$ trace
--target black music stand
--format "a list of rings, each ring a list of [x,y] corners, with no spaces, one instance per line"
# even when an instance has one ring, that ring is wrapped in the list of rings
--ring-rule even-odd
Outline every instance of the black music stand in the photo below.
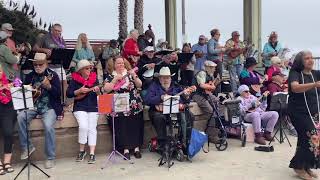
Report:
[[[165,115],[165,111],[164,109],[165,107],[169,107],[169,112],[167,113],[166,114],[170,116],[169,121],[169,127],[167,133],[166,142],[160,159],[158,160],[159,162],[158,166],[163,166],[166,162],[167,164],[168,169],[174,165],[174,162],[172,161],[173,157],[172,157],[174,152],[176,149],[175,148],[178,143],[172,138],[173,134],[173,120],[177,120],[177,113],[179,113],[179,102],[177,103],[173,103],[180,100],[177,97],[173,96],[172,96],[162,102],[164,103],[168,101],[169,101],[169,104],[163,104],[163,111]],[[173,113],[174,106],[177,106],[178,104],[178,112],[176,112],[176,109]]]
[[[66,103],[65,102],[64,91],[64,87],[65,89],[63,82],[63,69],[69,69],[70,64],[72,60],[75,50],[73,49],[64,49],[58,48],[52,50],[51,59],[51,64],[60,65],[61,81],[62,100],[62,104]]]
[[[195,53],[178,53],[178,62],[181,64],[186,64],[190,62],[191,61],[194,54]]]
[[[23,101],[23,108],[18,108],[15,110],[23,110],[25,114],[26,133],[27,135],[27,150],[28,156],[27,161],[23,167],[20,171],[15,177],[14,180],[16,180],[19,176],[25,169],[27,166],[28,168],[28,180],[30,179],[30,167],[31,165],[40,171],[49,178],[50,178],[50,175],[49,175],[36,165],[32,162],[29,153],[30,149],[29,148],[29,132],[27,120],[27,111],[30,107],[31,106],[27,106],[27,101],[26,92],[31,91],[25,89],[24,85],[22,85],[21,88],[21,90],[17,90],[22,92],[22,98],[17,97],[16,99],[22,99]],[[14,94],[15,92],[11,93]],[[13,99],[15,98],[13,97],[12,97]]]
[[[21,70],[32,70],[34,69],[33,64],[33,62],[29,59],[34,59],[35,53],[36,52],[32,51],[27,55],[23,56],[22,57],[20,61]],[[20,78],[23,79],[23,77],[21,75],[23,75],[23,73],[20,74]]]
[[[272,141],[269,142],[269,146],[275,138],[281,145],[284,141],[285,138],[291,148],[291,144],[284,130],[283,125],[284,125],[283,122],[287,116],[287,106],[288,94],[286,93],[277,93],[271,97],[270,107],[269,110],[273,111],[277,111],[279,114],[279,126],[277,130],[272,138]],[[279,133],[279,140],[276,136],[279,131],[280,135]]]

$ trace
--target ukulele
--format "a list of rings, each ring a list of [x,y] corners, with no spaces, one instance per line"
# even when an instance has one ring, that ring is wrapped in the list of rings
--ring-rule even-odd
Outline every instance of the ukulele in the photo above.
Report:
[[[263,97],[267,97],[269,95],[269,91],[266,91],[263,96],[262,94],[256,101],[256,102],[260,102],[261,101]],[[247,110],[247,113],[251,113],[255,111],[258,107],[261,107],[259,106],[255,107],[253,107]]]
[[[94,86],[88,89],[91,90],[86,93],[81,93],[75,96],[74,99],[74,100],[78,101],[84,99],[89,93],[93,91],[96,86]],[[101,95],[102,94],[100,90],[94,93],[98,94],[96,95]],[[104,86],[104,84],[100,84],[98,85],[99,89]]]
[[[44,82],[46,78],[50,81],[52,80],[53,76],[53,75],[51,72],[49,75],[44,77],[43,81],[36,83],[32,86],[32,93],[33,101],[36,102],[40,96],[41,96],[43,92],[43,88],[41,87],[43,82]]]
[[[210,85],[212,86],[212,85],[216,86],[221,83],[222,80],[220,78],[220,74],[217,74],[217,79],[216,77],[213,81],[209,81],[209,82],[205,84]],[[213,91],[208,89],[204,91],[207,93],[205,94],[211,94],[212,92]]]
[[[227,54],[230,59],[234,59],[240,55],[247,51],[247,49],[248,49],[254,46],[253,44],[249,44],[242,48],[233,48],[229,49],[229,52],[228,50]]]
[[[182,91],[179,93],[173,96],[179,96],[185,93],[185,91],[189,92],[189,94],[195,91],[196,91],[196,86],[191,86],[187,88],[183,91]],[[156,110],[160,112],[164,111],[163,110],[163,105],[162,103],[160,104],[155,106]],[[182,110],[184,108],[182,104],[179,104],[179,109]]]
[[[127,78],[130,74],[128,71],[127,74],[123,76],[121,80],[118,80],[118,82],[116,82],[113,88],[114,92],[115,91],[121,90],[120,89],[126,82],[126,76]],[[138,67],[136,67],[131,70],[132,71],[137,72],[138,71]]]

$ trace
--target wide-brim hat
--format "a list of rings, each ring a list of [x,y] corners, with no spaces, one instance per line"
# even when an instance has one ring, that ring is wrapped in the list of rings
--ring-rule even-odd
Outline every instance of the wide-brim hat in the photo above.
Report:
[[[170,69],[168,68],[170,67],[162,67],[159,72],[158,74],[159,78],[161,76],[173,76],[171,73]]]
[[[248,57],[246,60],[245,65],[244,63],[245,68],[251,67],[252,66],[258,64],[256,61],[257,60],[253,57]]]
[[[83,60],[80,60],[77,64],[76,70],[77,72],[84,68],[89,66],[93,66],[94,65],[87,60],[85,59],[81,59]]]
[[[35,53],[34,58],[32,59],[28,59],[34,62],[46,62],[47,60],[47,55],[44,53]]]

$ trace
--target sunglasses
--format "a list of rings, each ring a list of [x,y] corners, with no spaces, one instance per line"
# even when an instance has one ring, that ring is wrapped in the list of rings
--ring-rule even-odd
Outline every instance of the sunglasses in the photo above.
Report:
[[[34,67],[40,67],[44,65],[44,63],[42,64],[33,64]]]
[[[246,90],[247,91],[243,91],[243,92],[248,93],[250,92]]]

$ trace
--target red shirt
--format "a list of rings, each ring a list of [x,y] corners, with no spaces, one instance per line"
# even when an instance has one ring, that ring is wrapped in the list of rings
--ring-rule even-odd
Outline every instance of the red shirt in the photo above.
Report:
[[[270,95],[273,95],[273,93],[278,92],[284,92],[284,87],[279,85],[280,84],[274,83],[276,82],[272,82],[268,84],[267,88],[270,93]]]
[[[272,76],[273,72],[281,72],[281,69],[279,67],[272,65],[268,68],[267,72],[268,78],[268,82],[271,82],[272,80]]]
[[[139,48],[137,42],[137,41],[132,38],[130,38],[125,41],[124,46],[122,50],[122,56],[127,59],[128,59],[132,66],[135,63],[133,62],[129,59],[127,58],[130,56],[139,56]]]

